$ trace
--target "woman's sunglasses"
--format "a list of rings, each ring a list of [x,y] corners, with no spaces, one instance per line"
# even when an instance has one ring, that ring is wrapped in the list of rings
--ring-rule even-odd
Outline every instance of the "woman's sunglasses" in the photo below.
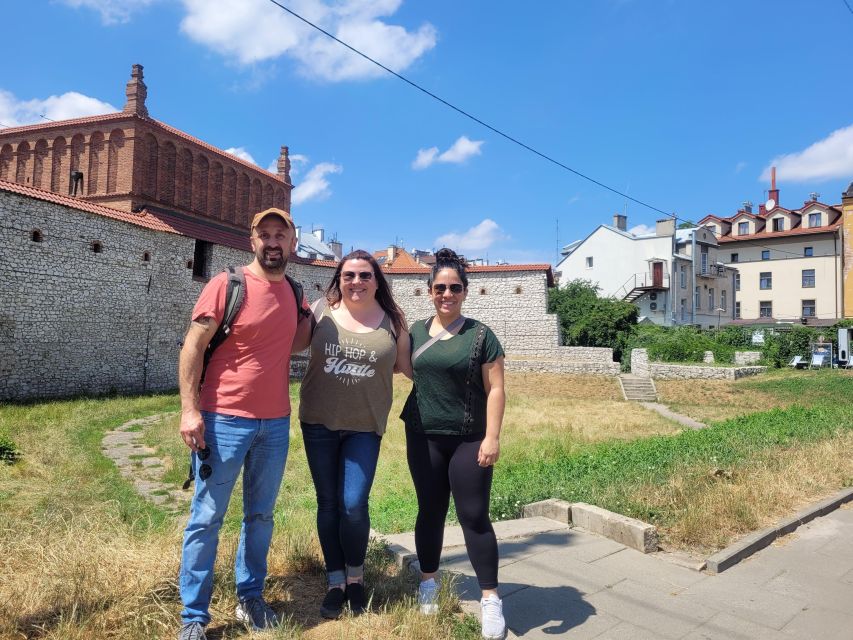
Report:
[[[373,273],[369,271],[354,272],[352,271],[345,271],[341,273],[341,277],[343,281],[348,282],[354,281],[357,275],[362,282],[370,281],[373,277]]]
[[[462,284],[455,283],[448,286],[448,285],[441,283],[443,284],[433,284],[432,289],[433,293],[440,295],[444,294],[449,287],[450,292],[454,294],[459,294],[463,292],[464,288]]]

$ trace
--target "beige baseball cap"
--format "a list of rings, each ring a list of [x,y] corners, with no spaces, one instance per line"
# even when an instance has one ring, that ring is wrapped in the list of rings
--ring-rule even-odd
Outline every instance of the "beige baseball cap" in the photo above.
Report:
[[[271,215],[279,216],[290,228],[295,228],[295,225],[289,213],[277,208],[270,208],[255,214],[250,225],[252,230],[261,223],[262,220]]]

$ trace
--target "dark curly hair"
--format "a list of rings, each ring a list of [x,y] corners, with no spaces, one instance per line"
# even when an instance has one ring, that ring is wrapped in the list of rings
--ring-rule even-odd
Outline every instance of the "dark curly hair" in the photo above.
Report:
[[[337,305],[342,300],[342,293],[340,287],[340,278],[344,263],[349,260],[364,260],[370,263],[377,284],[376,299],[380,306],[390,317],[398,335],[407,329],[403,312],[397,304],[394,299],[387,281],[377,261],[369,252],[359,249],[351,252],[339,261],[332,279],[325,292],[327,303],[331,306]]]
[[[430,288],[439,271],[446,269],[452,269],[456,272],[464,287],[467,291],[468,283],[465,261],[452,250],[448,248],[443,248],[435,253],[436,260],[431,270],[427,283]]]

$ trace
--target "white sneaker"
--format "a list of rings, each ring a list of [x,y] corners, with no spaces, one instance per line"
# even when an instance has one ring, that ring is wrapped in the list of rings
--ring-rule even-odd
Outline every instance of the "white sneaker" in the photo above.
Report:
[[[503,640],[506,634],[506,626],[504,617],[502,611],[502,600],[493,594],[485,598],[481,599],[481,619],[482,637],[487,640]]]
[[[418,601],[421,613],[427,615],[435,615],[438,611],[438,594],[439,586],[434,578],[420,582],[418,590]]]

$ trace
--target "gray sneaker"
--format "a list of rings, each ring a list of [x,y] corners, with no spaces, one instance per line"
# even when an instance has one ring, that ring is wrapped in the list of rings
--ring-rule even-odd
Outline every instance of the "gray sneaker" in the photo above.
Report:
[[[254,630],[262,630],[272,628],[280,624],[279,620],[277,616],[270,606],[266,603],[262,597],[240,600],[235,612],[237,619],[245,623]]]
[[[192,622],[183,624],[178,636],[178,640],[206,640],[206,636],[204,632],[204,627],[199,622]]]

